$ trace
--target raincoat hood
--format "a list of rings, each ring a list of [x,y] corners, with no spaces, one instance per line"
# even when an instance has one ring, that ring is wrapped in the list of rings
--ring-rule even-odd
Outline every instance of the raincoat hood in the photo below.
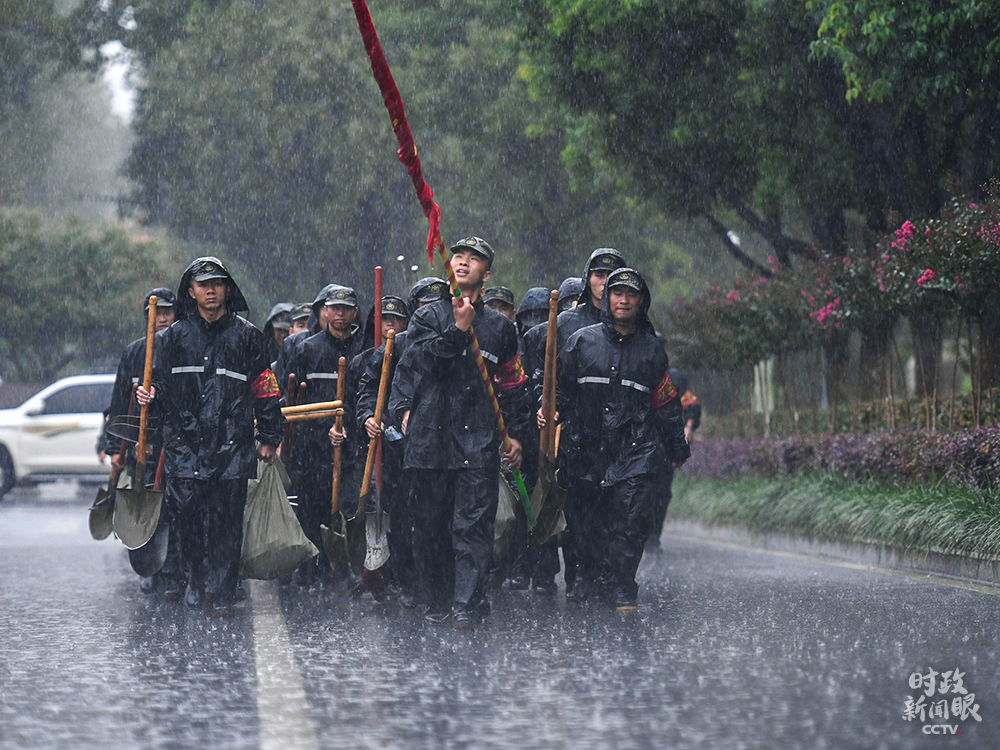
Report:
[[[559,308],[560,312],[571,307],[573,302],[578,300],[586,285],[583,279],[579,277],[568,277],[561,282],[559,288]]]
[[[527,290],[517,311],[518,316],[528,311],[543,310],[548,311],[549,307],[549,302],[551,293],[549,289],[542,287],[533,287]]]
[[[542,287],[532,287],[526,291],[515,317],[515,321],[520,335],[524,335],[532,328],[547,318],[551,293],[549,289]]]
[[[654,329],[648,317],[648,313],[651,302],[651,295],[646,283],[640,274],[632,268],[623,267],[611,273],[608,277],[605,287],[605,292],[601,301],[602,321],[608,326],[613,326],[613,320],[610,308],[610,297],[609,290],[616,285],[627,285],[638,290],[642,297],[636,317],[636,332],[644,330],[653,333]]]
[[[415,311],[421,302],[427,303],[435,301],[442,298],[450,293],[449,286],[447,282],[440,278],[436,277],[426,277],[417,281],[410,290],[407,300],[408,306],[410,311]]]
[[[581,305],[590,303],[590,295],[589,278],[592,271],[604,269],[612,271],[626,267],[626,263],[622,255],[615,248],[597,248],[592,252],[585,265],[582,276],[583,288],[578,297],[578,303]]]
[[[191,297],[189,292],[194,277],[201,274],[210,269],[224,273],[228,289],[226,301],[226,311],[236,314],[245,314],[249,312],[249,307],[243,294],[232,276],[221,261],[213,256],[204,256],[196,259],[190,263],[183,273],[177,290],[177,301],[175,307],[177,320],[181,320],[197,313],[197,306],[195,300]]]
[[[308,330],[311,334],[319,331],[319,309],[324,305],[329,292],[340,285],[335,284],[326,284],[317,294],[314,300],[311,304],[312,311],[309,317],[307,324]]]
[[[286,302],[279,302],[273,306],[265,322],[265,327],[273,325],[278,317],[286,313],[290,322],[292,310],[296,307],[294,303]]]

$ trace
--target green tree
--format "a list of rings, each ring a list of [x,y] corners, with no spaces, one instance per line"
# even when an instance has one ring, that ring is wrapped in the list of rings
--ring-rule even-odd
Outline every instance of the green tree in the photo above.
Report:
[[[0,209],[0,357],[2,378],[41,383],[53,379],[71,365],[87,367],[97,359],[118,357],[123,346],[141,330],[141,294],[164,279],[158,250],[152,243],[131,241],[121,230],[111,229],[96,233],[73,219],[64,224],[47,224],[37,212]]]
[[[26,177],[37,172],[37,166],[45,161],[51,146],[52,128],[38,119],[34,106],[39,90],[53,79],[66,59],[65,33],[66,23],[57,15],[52,0],[0,0],[0,144],[0,203],[17,201],[25,191]]]
[[[185,20],[166,35],[157,24],[144,32],[142,6],[136,8],[124,38],[140,50],[146,71],[136,125],[137,142],[127,166],[149,221],[163,224],[186,239],[217,244],[224,254],[259,270],[264,290],[306,297],[324,280],[335,278],[367,287],[371,267],[378,263],[394,268],[397,254],[419,261],[427,228],[408,179],[395,156],[395,142],[349,7],[327,4],[234,0],[230,2],[178,4]],[[376,21],[406,105],[428,179],[442,207],[446,240],[473,233],[488,237],[501,253],[496,279],[520,291],[539,282],[555,285],[568,270],[577,271],[592,247],[620,243],[633,262],[654,266],[664,279],[686,273],[689,267],[658,210],[620,191],[612,179],[575,185],[561,164],[562,134],[531,129],[539,114],[518,74],[519,58],[513,9],[485,0],[411,3],[393,0],[376,8]],[[398,271],[392,285],[413,281]]]

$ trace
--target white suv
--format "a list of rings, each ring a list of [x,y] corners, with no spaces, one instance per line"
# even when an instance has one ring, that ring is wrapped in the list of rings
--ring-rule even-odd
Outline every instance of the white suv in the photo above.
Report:
[[[19,407],[0,411],[0,498],[17,482],[73,475],[97,478],[109,472],[108,465],[101,465],[96,452],[96,442],[103,425],[103,411],[110,403],[115,376],[109,374],[75,376],[61,379],[28,399]]]

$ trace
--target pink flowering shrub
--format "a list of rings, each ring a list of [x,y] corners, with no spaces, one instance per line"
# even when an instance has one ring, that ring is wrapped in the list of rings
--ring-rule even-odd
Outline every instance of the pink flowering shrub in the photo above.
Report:
[[[735,280],[728,290],[716,285],[703,294],[684,300],[668,312],[670,353],[681,361],[697,362],[700,367],[729,370],[752,365],[762,359],[824,340],[840,329],[867,330],[888,328],[901,317],[923,312],[976,317],[984,311],[987,299],[1000,287],[1000,181],[989,187],[989,200],[980,203],[954,198],[942,211],[939,217],[928,221],[906,220],[873,248],[867,250],[848,247],[835,253],[817,254],[814,261],[799,261],[794,269],[783,268],[772,256],[767,259],[772,276],[744,276]]]

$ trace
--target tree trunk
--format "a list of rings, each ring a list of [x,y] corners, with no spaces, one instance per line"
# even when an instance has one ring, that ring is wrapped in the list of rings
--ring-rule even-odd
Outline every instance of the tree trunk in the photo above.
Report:
[[[938,344],[942,332],[943,320],[940,315],[930,312],[920,312],[912,315],[910,319],[911,334],[914,345],[914,354],[916,361],[916,396],[921,399],[933,394],[938,386],[937,380],[938,366],[937,358],[939,349]]]
[[[861,341],[858,370],[859,379],[857,391],[858,397],[864,402],[875,401],[883,396],[883,389],[885,366],[889,336],[892,325],[881,324],[861,332]]]
[[[849,366],[850,360],[849,333],[845,331],[838,331],[832,335],[831,340],[824,345],[826,372],[826,384],[828,404],[837,403],[847,403],[850,396],[850,387]]]

